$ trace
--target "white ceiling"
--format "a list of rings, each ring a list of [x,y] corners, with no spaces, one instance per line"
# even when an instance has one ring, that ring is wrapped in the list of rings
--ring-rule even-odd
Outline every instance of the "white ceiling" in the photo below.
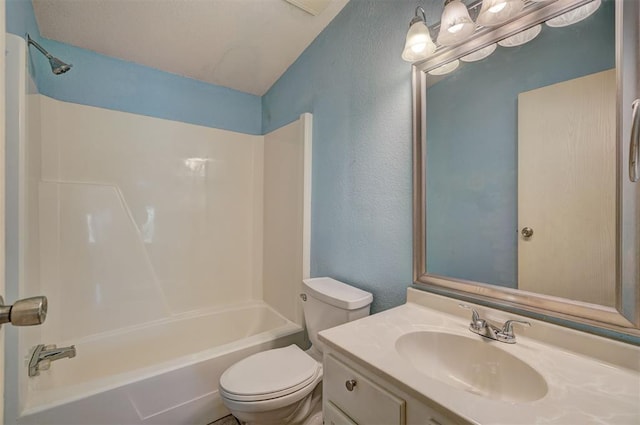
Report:
[[[184,76],[258,95],[265,93],[350,0],[329,0],[326,9],[316,17],[283,0],[32,0],[41,36],[103,54]]]

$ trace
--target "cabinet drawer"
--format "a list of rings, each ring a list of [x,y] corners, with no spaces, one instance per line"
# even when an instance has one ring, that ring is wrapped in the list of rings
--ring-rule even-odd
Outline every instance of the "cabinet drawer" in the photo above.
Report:
[[[382,388],[330,355],[326,355],[325,359],[323,383],[327,397],[326,404],[332,403],[345,413],[356,423],[364,425],[403,425],[405,421],[405,401],[399,398]],[[356,382],[350,391],[346,386],[349,381]]]

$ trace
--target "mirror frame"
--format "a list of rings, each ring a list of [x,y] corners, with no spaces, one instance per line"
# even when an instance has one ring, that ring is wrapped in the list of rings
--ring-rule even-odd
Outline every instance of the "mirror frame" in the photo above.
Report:
[[[414,287],[421,289],[491,305],[496,307],[558,319],[566,325],[589,331],[579,324],[633,336],[640,336],[640,286],[638,265],[630,286],[625,288],[625,293],[632,293],[634,311],[622,313],[623,306],[621,208],[623,167],[622,158],[623,130],[621,102],[622,98],[621,80],[622,76],[622,8],[624,0],[616,0],[616,47],[617,106],[616,129],[617,154],[616,201],[616,304],[615,308],[568,299],[433,274],[429,274],[426,269],[426,93],[426,75],[428,71],[446,63],[587,3],[592,0],[557,0],[550,2],[528,3],[524,10],[512,20],[498,27],[490,28],[481,28],[464,43],[451,47],[439,47],[434,55],[412,66],[413,116],[413,272]],[[632,9],[640,9],[636,4]],[[636,258],[636,263],[640,263],[640,259]]]

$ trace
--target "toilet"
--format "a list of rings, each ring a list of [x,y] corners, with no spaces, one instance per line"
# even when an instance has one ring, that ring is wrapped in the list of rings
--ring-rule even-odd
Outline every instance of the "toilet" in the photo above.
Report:
[[[310,349],[304,351],[295,345],[269,350],[252,355],[234,364],[223,373],[219,382],[220,395],[225,405],[237,419],[251,425],[291,424],[311,425],[322,424],[322,343],[318,341],[318,332],[369,315],[372,294],[327,277],[304,279],[303,284],[304,291],[301,295],[307,331],[312,345]]]

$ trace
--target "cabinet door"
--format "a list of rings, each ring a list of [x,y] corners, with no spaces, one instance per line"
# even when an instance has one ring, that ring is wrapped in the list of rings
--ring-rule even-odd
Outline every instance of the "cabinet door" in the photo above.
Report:
[[[354,422],[331,402],[327,402],[324,407],[324,425],[358,425]]]
[[[332,403],[357,423],[369,425],[405,425],[405,401],[390,393],[330,355],[325,356],[323,384],[325,388],[325,408]]]

